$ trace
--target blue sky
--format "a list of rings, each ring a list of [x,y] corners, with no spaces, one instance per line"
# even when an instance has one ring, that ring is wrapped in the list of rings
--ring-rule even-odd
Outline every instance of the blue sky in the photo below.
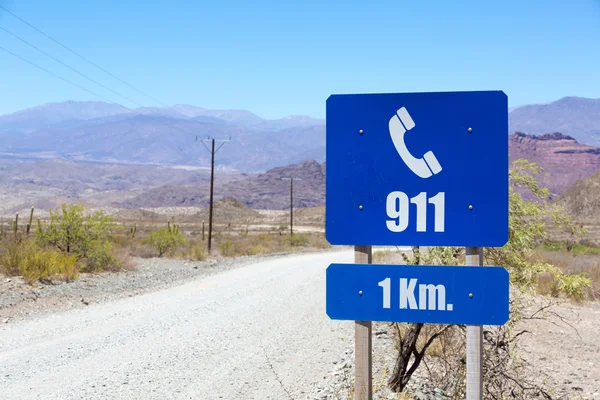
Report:
[[[333,93],[411,92],[461,90],[503,90],[508,94],[510,106],[551,101],[570,95],[600,98],[600,0],[404,1],[284,1],[118,0],[0,0],[1,5],[137,88],[168,104],[186,103],[209,108],[246,108],[267,119],[300,114],[323,118],[325,114],[325,99]],[[70,100],[99,100],[92,95],[57,79],[0,50],[0,115],[47,102]],[[159,105],[87,64],[0,9],[0,25],[114,90],[145,106]],[[88,81],[0,30],[0,46],[118,103],[131,107],[135,105]]]

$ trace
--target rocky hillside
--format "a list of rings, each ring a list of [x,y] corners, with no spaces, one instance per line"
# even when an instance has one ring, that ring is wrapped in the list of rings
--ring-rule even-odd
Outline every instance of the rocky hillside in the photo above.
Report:
[[[593,175],[578,181],[556,198],[555,202],[560,205],[564,206],[568,213],[577,221],[592,224],[600,224],[600,170]]]
[[[558,133],[545,134],[533,136],[518,132],[510,136],[509,143],[509,155],[511,160],[524,158],[537,163],[544,168],[545,174],[538,177],[541,184],[549,188],[553,197],[557,196],[579,180],[587,177],[600,170],[600,148],[578,143],[573,137]]]
[[[577,97],[566,97],[547,104],[536,104],[517,107],[511,110],[509,114],[509,132],[526,132],[532,134],[540,134],[558,131],[575,138],[578,142],[596,146],[600,146],[600,99],[593,99]]]
[[[225,197],[233,197],[240,200],[252,208],[259,209],[288,209],[290,202],[290,182],[281,178],[294,177],[294,208],[310,207],[324,204],[325,190],[325,164],[321,164],[313,160],[283,167],[274,168],[263,174],[246,176],[245,178],[233,181],[223,182],[216,178],[215,189],[215,197],[219,199]],[[132,208],[163,207],[206,206],[209,201],[209,183],[199,183],[192,185],[166,185],[146,191],[135,197],[124,202],[120,206]]]

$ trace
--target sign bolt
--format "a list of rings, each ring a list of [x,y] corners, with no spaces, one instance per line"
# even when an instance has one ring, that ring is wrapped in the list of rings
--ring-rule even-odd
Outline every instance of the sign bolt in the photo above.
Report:
[[[472,133],[472,129],[470,126],[468,129],[469,134],[470,133]]]
[[[469,210],[472,210],[473,208],[473,206],[471,205],[469,205]]]
[[[361,289],[359,292],[360,297],[361,296],[363,295],[363,291]]]
[[[360,131],[359,129],[359,134],[362,135],[363,135],[364,131],[361,129]]]
[[[469,298],[473,298],[473,294],[471,293],[469,293]]]
[[[359,210],[363,211],[361,210],[363,210],[363,206],[361,204],[359,207]]]

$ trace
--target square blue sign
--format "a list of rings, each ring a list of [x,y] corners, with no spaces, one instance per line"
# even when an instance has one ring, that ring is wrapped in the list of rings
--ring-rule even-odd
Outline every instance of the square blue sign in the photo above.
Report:
[[[501,91],[333,95],[326,102],[326,238],[333,245],[393,245],[502,247],[508,239],[508,97]]]

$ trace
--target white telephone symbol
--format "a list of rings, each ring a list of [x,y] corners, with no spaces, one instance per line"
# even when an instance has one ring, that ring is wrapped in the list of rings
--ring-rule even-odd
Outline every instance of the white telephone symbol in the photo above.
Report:
[[[404,106],[397,111],[397,114],[389,120],[389,129],[392,140],[397,151],[407,166],[418,176],[422,178],[427,178],[442,171],[442,167],[435,156],[432,151],[426,152],[422,158],[417,158],[412,155],[406,146],[404,138],[405,132],[415,127],[415,123]]]

